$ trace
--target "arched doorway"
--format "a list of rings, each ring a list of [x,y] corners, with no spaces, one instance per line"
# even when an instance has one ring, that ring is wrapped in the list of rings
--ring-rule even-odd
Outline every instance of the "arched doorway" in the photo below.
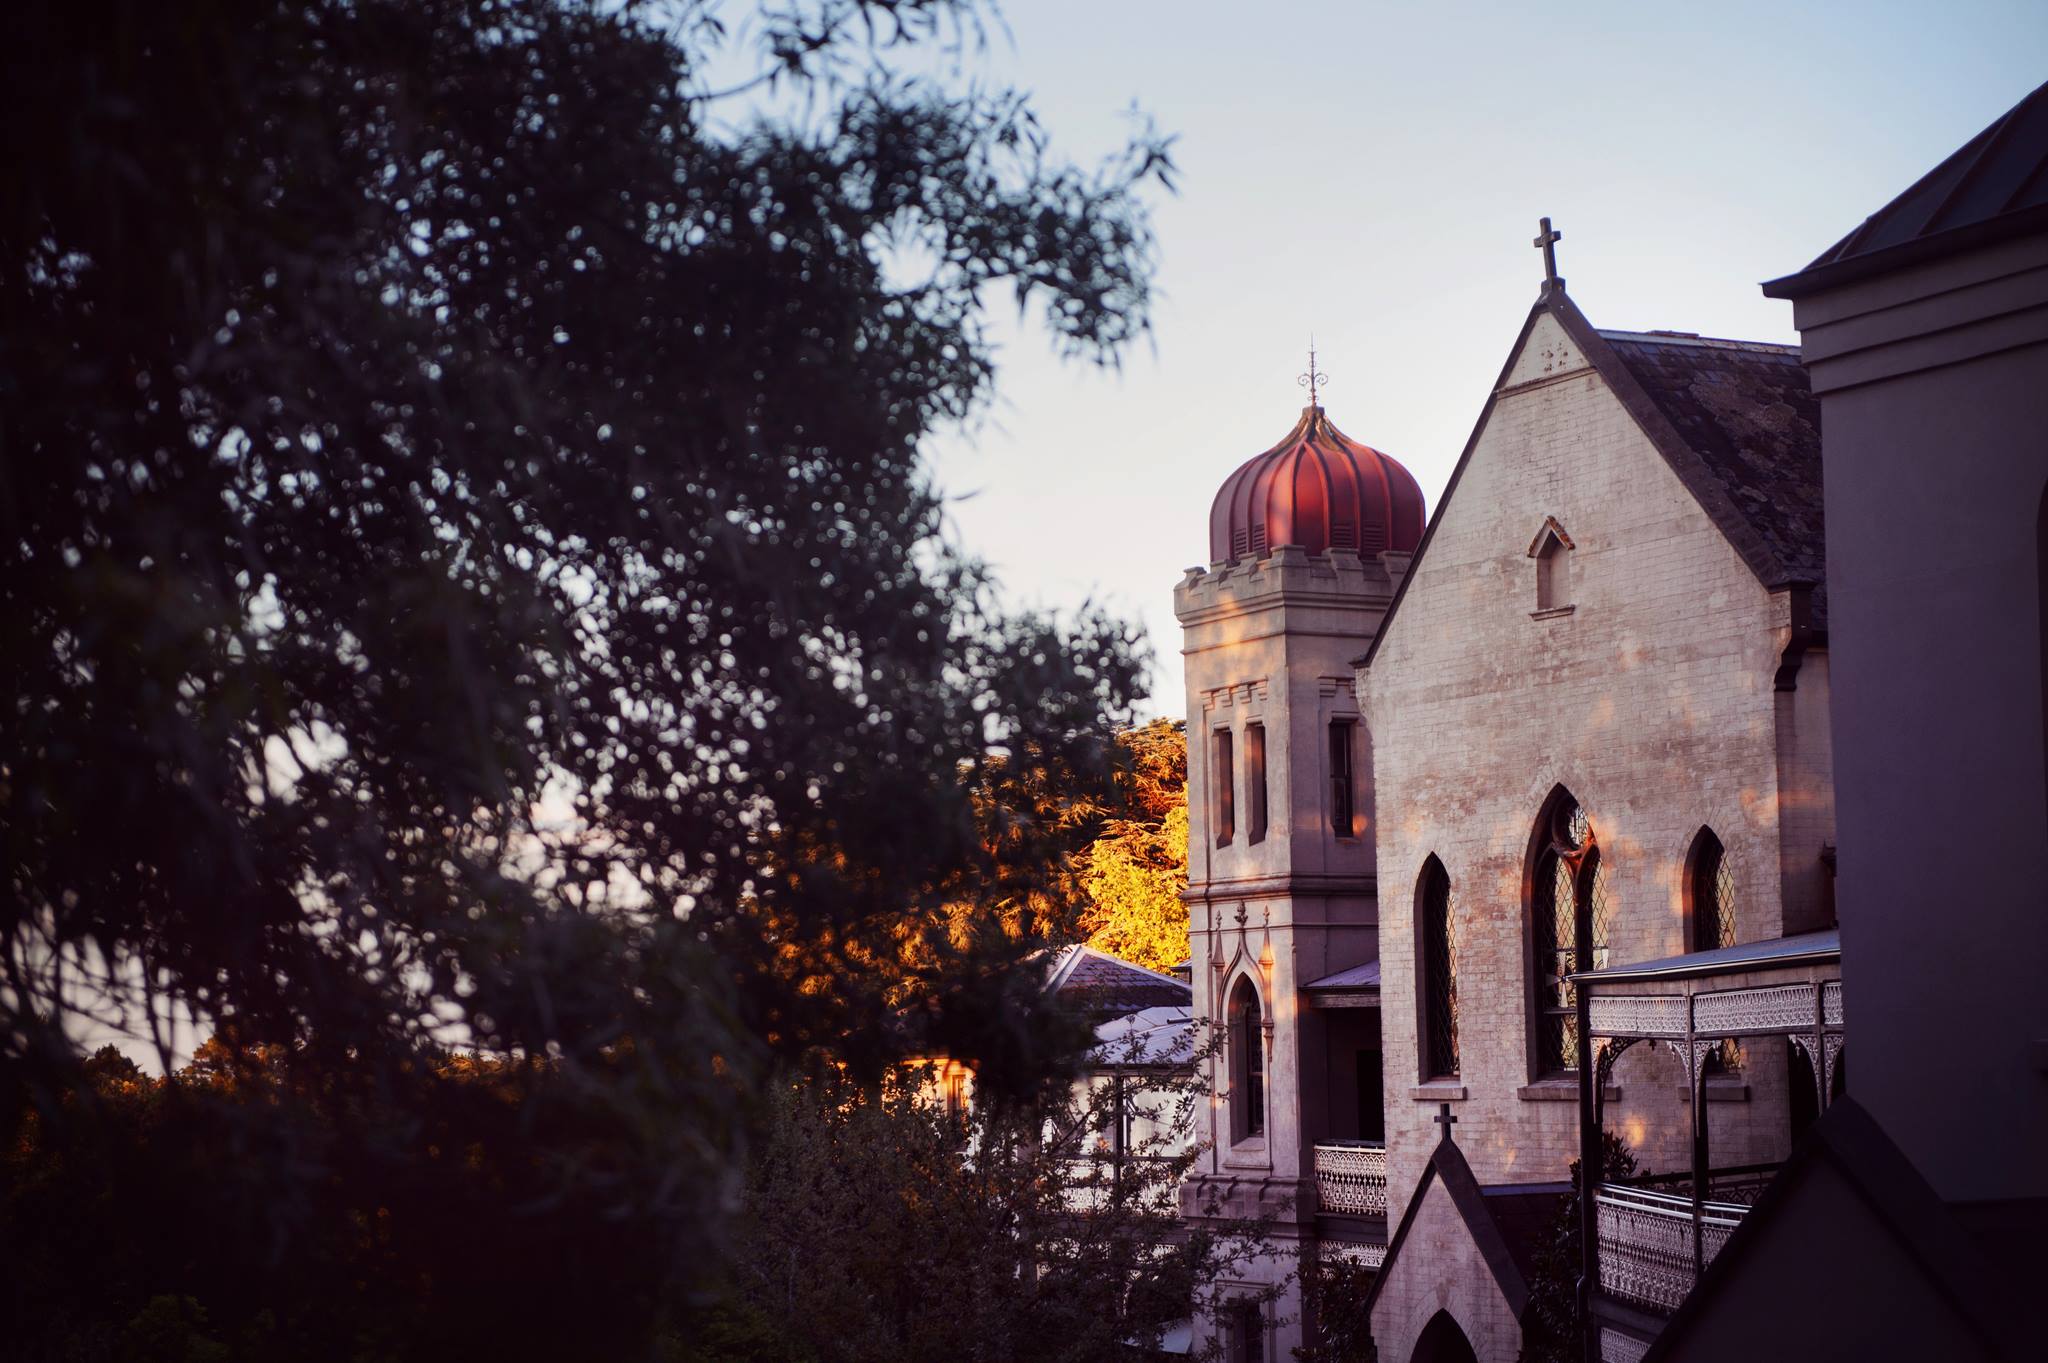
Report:
[[[1468,1339],[1453,1317],[1446,1311],[1440,1310],[1427,1324],[1418,1339],[1410,1363],[1476,1363],[1476,1355]]]

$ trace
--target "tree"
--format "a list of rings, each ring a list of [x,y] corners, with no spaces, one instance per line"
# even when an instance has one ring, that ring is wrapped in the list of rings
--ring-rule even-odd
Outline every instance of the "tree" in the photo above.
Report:
[[[1187,883],[1186,743],[1183,723],[1161,719],[1118,736],[1124,755],[1117,792],[1119,814],[1105,819],[1101,833],[1085,852],[1080,880],[1088,905],[1084,927],[1090,944],[1139,965],[1164,970],[1189,959],[1189,913],[1180,895]]]
[[[1570,1363],[1581,1356],[1577,1285],[1583,1266],[1580,1227],[1580,1198],[1586,1195],[1579,1160],[1570,1163],[1571,1194],[1561,1198],[1547,1237],[1540,1243],[1535,1256],[1521,1358],[1527,1363]],[[1625,1142],[1611,1131],[1601,1131],[1602,1183],[1625,1183],[1638,1174],[1637,1162]]]
[[[950,540],[918,450],[930,430],[981,410],[994,373],[981,318],[998,288],[1038,307],[1065,352],[1101,362],[1144,328],[1153,248],[1141,195],[1168,175],[1165,144],[1144,132],[1098,173],[1061,164],[1022,98],[888,65],[918,47],[972,45],[985,11],[972,0],[797,0],[729,28],[715,6],[559,0],[133,0],[15,14],[0,89],[12,155],[0,216],[0,653],[10,661],[0,720],[0,1133],[100,1113],[71,1040],[86,1016],[154,1037],[169,1058],[177,1026],[233,1029],[225,1064],[282,1066],[279,1102],[219,1109],[277,1244],[317,1235],[318,1190],[339,1173],[413,1188],[434,1168],[423,1118],[448,1096],[439,1050],[455,1042],[509,1065],[533,1169],[533,1224],[614,1225],[647,1265],[604,1292],[625,1311],[715,1233],[744,1146],[749,1102],[783,1060],[822,1048],[867,1075],[916,1048],[973,1059],[988,1085],[1024,1085],[1060,1061],[1021,962],[1042,935],[1032,918],[1065,848],[1027,799],[1029,783],[1102,792],[1140,668],[1134,634],[1098,613],[1061,621],[1000,610],[985,572]],[[762,80],[720,92],[713,74],[751,57]],[[218,1338],[242,1327],[206,1303]],[[328,1122],[294,1109],[318,1091]]]
[[[1106,1153],[1116,1115],[1115,1090],[1106,1082],[1027,1105],[977,1105],[960,1117],[929,1101],[914,1072],[870,1089],[830,1074],[788,1085],[777,1101],[774,1121],[748,1185],[731,1277],[709,1307],[683,1310],[673,1330],[671,1356],[683,1363],[946,1363],[959,1358],[1025,1358],[1083,1363],[1153,1356],[1164,1334],[1187,1321],[1212,1284],[1266,1245],[1263,1226],[1187,1229],[1179,1220],[1179,1188],[1197,1153],[1188,1136],[1199,1097],[1193,1075],[1147,1077],[1139,1101],[1158,1123],[1117,1162]]]

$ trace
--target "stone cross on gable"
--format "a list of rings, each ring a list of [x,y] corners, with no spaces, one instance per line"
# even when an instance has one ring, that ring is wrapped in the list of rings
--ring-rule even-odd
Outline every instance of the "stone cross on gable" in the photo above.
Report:
[[[1440,1110],[1438,1115],[1430,1120],[1442,1126],[1441,1141],[1452,1141],[1451,1126],[1460,1119],[1452,1113],[1450,1103],[1446,1101],[1440,1103]]]
[[[1540,220],[1539,233],[1531,244],[1543,251],[1546,274],[1544,284],[1546,290],[1562,286],[1564,281],[1557,273],[1554,247],[1562,236],[1561,232],[1553,229],[1549,218],[1543,216]]]

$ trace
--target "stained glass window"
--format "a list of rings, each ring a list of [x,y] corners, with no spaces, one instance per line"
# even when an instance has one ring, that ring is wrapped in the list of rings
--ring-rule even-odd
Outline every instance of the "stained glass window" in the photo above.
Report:
[[[1425,994],[1428,1028],[1425,1078],[1456,1075],[1459,1071],[1457,973],[1455,938],[1455,902],[1448,876],[1440,862],[1433,855],[1425,865],[1422,902]]]
[[[1691,950],[1699,951],[1730,947],[1737,943],[1735,885],[1724,847],[1712,829],[1703,827],[1695,839],[1691,873]],[[1709,1070],[1733,1070],[1739,1066],[1740,1054],[1738,1042],[1727,1038],[1709,1057]]]
[[[1605,967],[1611,908],[1606,879],[1587,814],[1567,796],[1562,803],[1553,806],[1546,824],[1548,844],[1540,854],[1534,880],[1535,902],[1532,906],[1538,1069],[1549,1072],[1576,1068],[1578,1043],[1575,988],[1567,978],[1575,971]],[[1586,918],[1592,948],[1589,961],[1579,962],[1576,947],[1581,914]]]

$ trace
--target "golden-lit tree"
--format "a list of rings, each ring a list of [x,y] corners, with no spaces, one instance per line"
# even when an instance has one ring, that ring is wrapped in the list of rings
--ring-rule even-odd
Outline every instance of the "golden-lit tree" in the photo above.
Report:
[[[1118,777],[1123,813],[1105,820],[1101,834],[1083,854],[1080,883],[1087,902],[1085,922],[1089,944],[1138,965],[1163,970],[1188,959],[1189,916],[1181,894],[1187,883],[1186,743],[1183,723],[1162,719],[1119,736],[1124,762]]]

